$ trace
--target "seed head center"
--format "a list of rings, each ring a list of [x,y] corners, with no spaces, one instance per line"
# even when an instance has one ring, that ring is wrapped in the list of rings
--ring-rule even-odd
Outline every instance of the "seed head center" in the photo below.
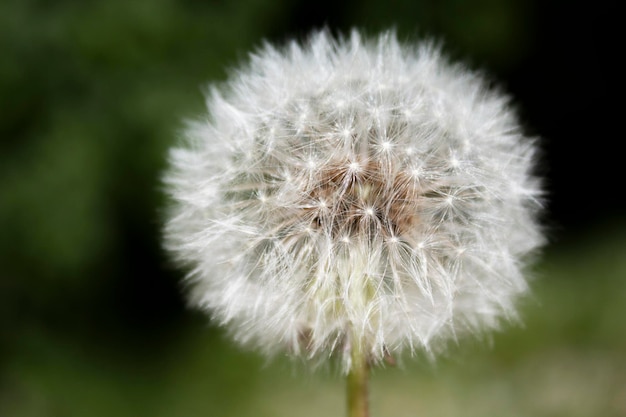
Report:
[[[321,167],[306,192],[312,200],[318,202],[312,213],[307,209],[312,218],[311,227],[325,232],[334,238],[370,237],[378,235],[388,238],[413,234],[418,220],[418,203],[419,191],[411,173],[400,169],[396,170],[383,166],[378,162],[368,161],[336,161],[330,162]]]

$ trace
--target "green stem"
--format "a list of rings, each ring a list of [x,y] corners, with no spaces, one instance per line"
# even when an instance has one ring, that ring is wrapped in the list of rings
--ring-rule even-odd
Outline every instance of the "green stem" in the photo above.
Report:
[[[369,366],[367,356],[359,347],[357,343],[352,347],[351,356],[351,367],[347,377],[348,413],[348,417],[369,417],[368,404],[368,388]]]

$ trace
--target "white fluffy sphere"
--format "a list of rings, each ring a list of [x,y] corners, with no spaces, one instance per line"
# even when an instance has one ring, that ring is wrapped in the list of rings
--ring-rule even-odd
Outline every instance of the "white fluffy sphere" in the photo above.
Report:
[[[187,267],[191,301],[230,330],[237,341],[259,347],[268,353],[283,350],[294,355],[317,358],[336,353],[349,368],[350,350],[355,344],[374,361],[404,350],[433,352],[441,343],[462,333],[497,327],[502,317],[514,315],[514,301],[528,289],[522,269],[529,255],[544,242],[538,224],[540,185],[533,173],[535,142],[523,135],[506,97],[491,89],[480,75],[446,61],[432,44],[402,45],[391,32],[366,40],[356,32],[337,41],[326,32],[317,32],[304,45],[293,42],[281,50],[267,45],[251,56],[248,63],[208,96],[208,117],[187,127],[185,144],[172,150],[165,180],[172,203],[166,227],[166,247]]]

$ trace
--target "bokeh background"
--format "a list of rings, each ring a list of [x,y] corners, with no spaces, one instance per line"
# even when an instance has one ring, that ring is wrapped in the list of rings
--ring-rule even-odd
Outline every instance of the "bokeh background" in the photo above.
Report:
[[[547,219],[550,243],[534,271],[533,294],[521,306],[522,323],[513,323],[495,335],[462,342],[433,364],[421,358],[407,359],[403,367],[375,370],[372,379],[372,416],[626,417],[626,208],[624,202],[624,120],[617,59],[624,51],[619,39],[616,8],[597,2],[502,0],[463,1],[459,0],[316,1],[292,0],[135,0],[5,0],[0,3],[0,417],[146,416],[155,417],[286,416],[344,416],[344,381],[333,370],[310,371],[281,357],[269,363],[255,353],[238,349],[202,315],[185,309],[180,271],[173,267],[160,247],[163,197],[159,177],[184,119],[199,116],[204,108],[202,90],[211,82],[221,81],[263,39],[282,42],[323,26],[344,31],[357,26],[371,33],[394,26],[402,38],[430,35],[442,39],[449,54],[487,72],[514,97],[528,134],[542,137],[544,175],[549,196]]]

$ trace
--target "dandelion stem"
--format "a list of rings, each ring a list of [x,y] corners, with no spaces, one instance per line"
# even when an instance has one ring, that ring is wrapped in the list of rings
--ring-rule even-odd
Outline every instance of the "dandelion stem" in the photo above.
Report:
[[[348,413],[348,417],[369,417],[368,402],[368,388],[369,366],[367,356],[362,350],[359,344],[354,344],[351,353],[351,367],[347,377]]]

